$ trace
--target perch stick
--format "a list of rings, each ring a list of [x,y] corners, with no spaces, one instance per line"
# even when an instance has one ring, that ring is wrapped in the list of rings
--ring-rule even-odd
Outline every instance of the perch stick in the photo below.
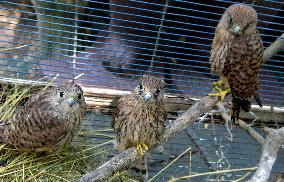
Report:
[[[269,178],[272,168],[276,160],[278,151],[280,147],[284,142],[284,127],[281,128],[276,130],[275,129],[271,129],[265,128],[265,130],[269,132],[268,133],[263,146],[262,147],[262,152],[258,168],[254,175],[246,182],[267,182]]]
[[[268,47],[266,49],[264,52],[263,59],[264,59],[264,63],[274,56],[275,55],[284,48],[284,33],[279,37]]]
[[[209,111],[219,101],[219,97],[210,97],[206,96],[191,107],[173,122],[166,127],[165,133],[161,141],[162,144],[189,126],[187,125],[193,124],[199,117],[201,115]],[[103,181],[109,177],[117,171],[125,168],[138,159],[139,159],[139,155],[134,147],[128,149],[116,156],[111,159],[99,167],[95,170],[88,173],[78,180],[81,182]]]

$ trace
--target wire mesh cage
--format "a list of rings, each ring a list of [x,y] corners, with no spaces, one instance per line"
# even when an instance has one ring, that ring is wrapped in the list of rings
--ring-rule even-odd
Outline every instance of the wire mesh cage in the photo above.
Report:
[[[267,0],[259,1],[246,0],[238,1],[217,0],[211,1],[161,0],[99,0],[95,1],[89,0],[2,0],[0,4],[0,61],[1,67],[0,74],[3,79],[19,78],[26,80],[37,80],[45,76],[50,80],[57,74],[56,82],[67,81],[83,73],[77,82],[88,87],[129,91],[133,89],[136,84],[135,80],[145,73],[153,73],[164,79],[166,83],[166,92],[170,94],[195,98],[200,98],[208,94],[212,89],[212,84],[217,78],[211,75],[210,70],[209,56],[215,28],[225,9],[232,4],[241,2],[249,4],[256,9],[258,16],[258,29],[266,48],[274,41],[283,34],[284,5],[282,1]],[[260,147],[255,141],[248,141],[245,132],[236,129],[232,132],[237,136],[236,144],[224,142],[224,126],[220,125],[213,129],[211,124],[202,126],[193,125],[165,146],[165,157],[161,157],[160,152],[153,154],[150,170],[150,176],[154,176],[168,161],[189,146],[193,146],[191,160],[185,156],[156,179],[166,180],[173,175],[178,176],[218,169],[245,167],[250,167],[257,164],[260,153]],[[284,107],[284,52],[280,51],[277,55],[262,65],[260,77],[260,95],[264,105],[276,107]],[[102,127],[104,129],[109,127],[110,118],[94,120],[96,128]],[[274,173],[284,170],[283,164],[284,159],[280,157],[276,165]],[[238,178],[245,173],[223,176],[222,180],[230,180]],[[217,179],[204,178],[197,178],[191,181],[213,181]],[[250,151],[244,151],[249,145]]]
[[[170,2],[154,1],[125,1],[120,2],[112,1],[72,1],[68,2],[46,1],[1,1],[2,25],[2,46],[1,57],[2,71],[6,76],[19,74],[22,78],[34,78],[46,75],[56,75],[65,80],[81,73],[85,73],[80,82],[99,87],[129,90],[133,87],[132,80],[144,73],[153,72],[165,78],[168,92],[180,93],[195,97],[202,96],[210,91],[213,78],[210,73],[208,57],[216,25],[224,11],[234,1],[208,1],[200,2],[174,1]],[[265,104],[268,105],[281,106],[283,99],[283,52],[280,52],[277,56],[262,66],[260,92]],[[283,13],[282,7],[283,3],[275,1],[264,1],[252,5],[257,10],[259,18],[258,25],[265,47],[269,45],[283,33],[282,29]]]

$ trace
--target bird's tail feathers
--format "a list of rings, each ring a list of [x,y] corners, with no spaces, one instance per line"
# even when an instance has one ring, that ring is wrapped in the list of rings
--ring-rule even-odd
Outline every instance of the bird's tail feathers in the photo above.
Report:
[[[234,94],[232,94],[233,100],[233,104],[234,102],[236,106],[242,108],[245,112],[249,112],[249,110],[251,106],[251,100],[249,99],[241,99],[234,96]]]
[[[262,107],[263,106],[259,95],[258,92],[254,97],[254,98],[259,106]]]
[[[245,112],[249,112],[249,110],[251,106],[251,100],[247,99],[241,99],[234,96],[234,94],[232,94],[232,104],[233,102],[232,110],[232,114],[231,119],[234,124],[235,124],[235,120],[238,119],[239,119],[240,109],[241,107]]]

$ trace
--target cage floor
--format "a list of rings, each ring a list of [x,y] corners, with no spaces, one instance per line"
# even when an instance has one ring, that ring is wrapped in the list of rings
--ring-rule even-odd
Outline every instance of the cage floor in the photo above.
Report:
[[[256,166],[258,164],[261,153],[261,146],[244,130],[236,126],[231,131],[233,135],[233,142],[231,142],[227,139],[228,133],[225,126],[220,124],[200,123],[195,123],[169,141],[157,150],[153,151],[148,159],[149,179],[153,176],[188,148],[191,147],[191,156],[188,152],[167,168],[166,170],[156,177],[154,181],[167,181],[172,177],[186,176],[192,174],[202,173],[219,170],[232,169],[247,168]],[[99,143],[103,143],[114,138],[114,131],[107,129],[111,129],[111,115],[107,115],[99,114],[95,115],[88,113],[86,117],[87,119],[82,132],[91,131],[98,131],[96,135],[92,136],[92,139]],[[209,176],[192,178],[191,182],[208,181],[216,181],[217,178],[226,181],[238,179],[247,173],[248,171],[223,174],[219,176]],[[278,153],[278,157],[271,174],[271,178],[284,169],[284,151],[282,147]],[[118,153],[113,149],[108,156],[109,159]],[[262,134],[264,133],[258,128],[254,128]],[[112,143],[107,146],[113,148]]]

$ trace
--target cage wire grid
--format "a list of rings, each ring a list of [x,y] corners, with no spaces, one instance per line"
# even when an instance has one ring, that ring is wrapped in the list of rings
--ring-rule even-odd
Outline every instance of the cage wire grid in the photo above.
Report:
[[[21,13],[20,22],[6,22],[6,23],[20,28],[1,30],[13,31],[15,35],[8,35],[10,39],[17,39],[19,42],[3,40],[6,44],[12,45],[17,44],[24,45],[28,42],[28,52],[24,50],[15,56],[15,51],[2,51],[2,70],[9,66],[11,70],[16,69],[25,77],[31,76],[36,77],[58,73],[60,78],[65,80],[83,72],[87,76],[81,77],[80,82],[102,87],[129,90],[133,87],[133,79],[144,73],[153,72],[163,77],[168,85],[167,92],[181,93],[197,97],[203,96],[210,91],[212,81],[216,80],[210,73],[208,58],[215,27],[225,8],[235,2],[231,1],[223,1],[205,2],[170,1],[166,13],[164,3],[158,2],[138,1],[118,2],[114,1],[104,2],[81,1],[80,5],[57,2],[47,1],[35,1],[40,5],[27,4],[11,1],[2,1],[3,6],[0,10]],[[268,105],[281,106],[283,98],[283,62],[282,64],[283,54],[282,52],[262,66],[260,92],[264,102]],[[266,47],[282,34],[282,2],[264,1],[265,5],[253,5],[259,13],[259,29]],[[77,60],[74,65],[72,54],[75,45],[78,41],[76,53]],[[12,15],[1,15],[4,17],[13,19],[18,18]],[[110,8],[102,9],[99,5],[104,6],[108,5]],[[75,8],[79,13],[69,12]],[[34,74],[28,72],[31,66]],[[89,40],[82,36],[90,36]],[[84,24],[91,24],[87,28]],[[95,9],[91,3],[96,4]],[[74,36],[78,37],[75,42]],[[76,22],[79,27],[75,26]],[[25,22],[29,22],[28,26]]]
[[[43,0],[2,0],[0,4],[0,75],[6,77],[13,78],[17,77],[25,79],[35,80],[47,75],[51,79],[59,73],[58,81],[67,81],[80,74],[85,73],[77,82],[82,84],[100,88],[107,88],[130,91],[136,84],[136,79],[145,73],[155,73],[164,79],[167,85],[166,92],[198,98],[205,96],[212,90],[212,84],[217,78],[212,76],[210,72],[209,56],[215,28],[225,9],[233,3],[244,2],[254,7],[258,13],[258,28],[266,48],[283,33],[284,2],[271,0],[255,1],[228,1],[224,0],[204,1],[169,0],[165,1],[151,0],[131,0],[127,1],[113,0],[102,0],[98,1],[84,0],[59,1]],[[219,168],[217,162],[225,156],[233,168],[251,166],[248,162],[251,158],[251,164],[257,164],[260,153],[260,147],[254,140],[248,141],[246,133],[235,128],[232,135],[237,136],[235,143],[228,143],[224,137],[226,133],[223,126],[219,126],[213,131],[212,126],[199,126],[193,125],[163,147],[168,155],[161,155],[155,152],[150,161],[150,176],[152,176],[163,167],[166,162],[179,154],[191,144],[193,147],[193,172],[208,171],[212,168],[219,169],[228,167],[225,158],[221,162]],[[279,107],[284,107],[284,51],[280,52],[262,66],[260,78],[260,95],[264,104]],[[174,175],[188,174],[189,166],[187,157],[183,157],[162,175],[158,179],[165,180]],[[109,128],[110,116],[102,116],[92,120],[95,128]],[[275,165],[273,174],[284,169],[282,164],[284,160],[281,156]],[[204,147],[207,151],[204,155],[201,151],[200,146]],[[195,136],[190,135],[190,129],[195,131]],[[236,175],[225,177],[229,179],[236,178]],[[216,137],[211,136],[217,131]],[[222,150],[224,156],[219,154]]]

